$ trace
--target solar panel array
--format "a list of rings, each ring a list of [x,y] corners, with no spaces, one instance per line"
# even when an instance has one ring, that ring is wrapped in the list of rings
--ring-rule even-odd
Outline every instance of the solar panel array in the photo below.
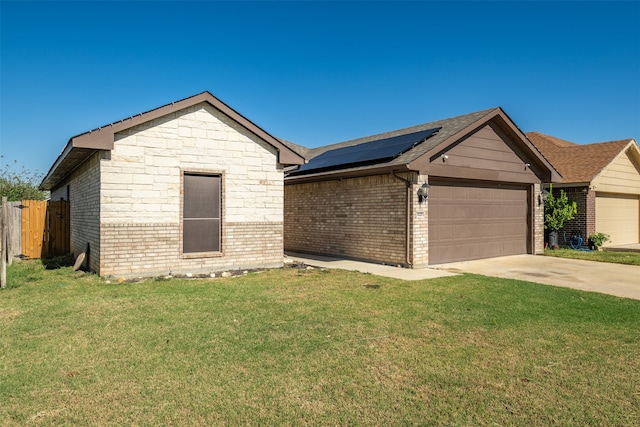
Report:
[[[327,151],[312,159],[289,175],[302,175],[312,173],[316,173],[352,167],[363,166],[387,162],[395,158],[429,138],[439,131],[441,128],[430,129],[378,140],[360,144]]]

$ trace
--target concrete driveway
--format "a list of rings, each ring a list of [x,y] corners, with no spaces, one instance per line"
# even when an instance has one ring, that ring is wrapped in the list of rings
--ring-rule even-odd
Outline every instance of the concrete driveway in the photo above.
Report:
[[[531,255],[517,255],[511,256],[438,265],[431,267],[454,273],[473,273],[488,276],[524,280],[539,283],[607,294],[640,300],[640,266],[635,266],[598,262]]]

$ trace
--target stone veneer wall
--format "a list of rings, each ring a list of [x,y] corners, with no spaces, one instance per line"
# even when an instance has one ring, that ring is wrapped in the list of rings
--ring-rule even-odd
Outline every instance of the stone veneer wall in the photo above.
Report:
[[[203,103],[127,130],[116,135],[114,148],[109,159],[104,159],[101,164],[101,247],[100,274],[126,277],[165,274],[208,273],[222,270],[281,266],[283,262],[283,171],[277,163],[277,151],[212,107]],[[182,177],[185,172],[196,172],[222,175],[222,251],[217,254],[181,254],[182,189]]]
[[[285,197],[284,244],[285,250],[297,252],[322,254],[394,264],[406,265],[406,184],[390,174],[384,175],[296,184],[292,183],[285,185]]]
[[[100,234],[100,173],[101,159],[108,153],[102,152],[97,152],[69,175],[71,176],[51,192],[51,200],[67,199],[67,184],[69,188],[70,216],[70,247],[73,255],[77,256],[85,250],[87,244],[89,244],[89,252],[85,264],[91,271],[100,272],[100,253],[101,249]]]

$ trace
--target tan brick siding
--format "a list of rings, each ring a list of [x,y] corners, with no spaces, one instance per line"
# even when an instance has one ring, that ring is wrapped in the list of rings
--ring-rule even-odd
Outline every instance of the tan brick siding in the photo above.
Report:
[[[180,224],[145,223],[129,224],[103,224],[101,229],[102,245],[100,272],[102,276],[131,277],[158,276],[170,274],[208,274],[225,270],[280,267],[283,263],[282,239],[283,223],[226,223],[223,227],[223,250],[221,255],[200,257],[184,256],[180,253]]]
[[[91,271],[100,272],[100,166],[101,160],[107,153],[97,152],[79,167],[58,187],[52,193],[52,200],[67,199],[67,185],[69,185],[70,217],[70,245],[72,254],[77,257],[89,243],[89,255],[87,263]]]
[[[428,213],[429,199],[419,203],[417,192],[422,185],[428,182],[428,178],[425,174],[417,177],[411,187],[412,201],[411,232],[411,258],[414,268],[423,268],[428,266],[429,245],[428,244],[429,237],[428,233],[429,229],[428,224]]]
[[[406,261],[406,184],[391,175],[376,176],[310,183],[292,184],[285,185],[285,223],[284,242],[285,250],[302,252],[323,254],[404,265]]]
[[[533,249],[533,254],[542,254],[544,251],[544,240],[545,236],[544,223],[544,205],[539,197],[541,193],[542,188],[540,184],[534,184],[533,189],[532,201],[534,218],[533,223],[533,234],[534,238]]]
[[[285,225],[284,240],[285,250],[332,255],[421,268],[429,266],[429,199],[419,204],[417,191],[429,178],[425,175],[403,174],[411,183],[409,263],[406,258],[406,183],[390,175],[385,175],[319,182],[295,184],[291,183],[285,185]],[[532,186],[533,226],[533,253],[542,253],[544,249],[544,205],[538,205],[537,196],[540,192],[540,184]]]

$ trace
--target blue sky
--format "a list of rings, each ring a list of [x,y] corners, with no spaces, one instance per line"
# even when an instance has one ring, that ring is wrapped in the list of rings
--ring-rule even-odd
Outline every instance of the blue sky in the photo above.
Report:
[[[0,1],[1,30],[0,73],[0,149],[3,163],[14,163],[45,174],[71,136],[207,90],[270,133],[310,148],[498,106],[502,107],[524,132],[535,130],[575,142],[586,143],[640,137],[640,1],[568,2],[265,2],[123,2]]]

